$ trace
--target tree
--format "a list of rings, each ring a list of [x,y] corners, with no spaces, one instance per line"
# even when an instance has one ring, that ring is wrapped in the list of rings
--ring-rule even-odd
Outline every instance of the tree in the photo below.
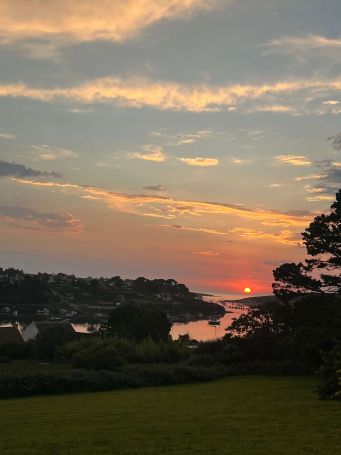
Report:
[[[150,337],[154,341],[167,341],[171,326],[167,318],[166,314],[161,311],[157,308],[153,306],[130,304],[124,304],[113,310],[108,319],[107,323],[101,327],[101,332],[107,336],[117,336],[122,338],[133,339],[139,342],[146,338]]]
[[[308,228],[302,233],[303,241],[308,254],[312,258],[306,259],[304,263],[286,263],[275,269],[273,273],[275,280],[273,287],[274,294],[283,300],[289,300],[296,296],[310,294],[308,293],[327,295],[341,295],[341,188],[336,195],[336,200],[331,206],[330,213],[316,216]]]

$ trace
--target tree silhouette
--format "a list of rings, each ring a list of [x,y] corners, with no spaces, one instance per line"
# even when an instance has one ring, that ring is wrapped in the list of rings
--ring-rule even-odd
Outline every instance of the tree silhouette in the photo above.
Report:
[[[336,195],[336,200],[331,206],[330,213],[316,216],[311,224],[302,235],[304,245],[310,258],[306,259],[304,263],[284,263],[273,271],[275,281],[272,286],[275,295],[284,300],[289,300],[295,296],[309,294],[309,293],[331,295],[341,295],[341,188]]]

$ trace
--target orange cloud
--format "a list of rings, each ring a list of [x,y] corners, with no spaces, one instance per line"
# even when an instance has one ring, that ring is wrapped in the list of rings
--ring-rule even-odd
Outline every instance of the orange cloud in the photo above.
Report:
[[[273,240],[271,241],[282,243],[287,245],[296,246],[300,245],[302,242],[300,239],[301,237],[299,233],[294,233],[288,230],[284,230],[274,234],[252,229],[239,227],[235,228],[229,230],[229,232],[237,234],[244,238],[249,239],[257,239]]]
[[[74,42],[82,42],[102,40],[116,42],[121,42],[136,37],[146,28],[161,20],[168,19],[182,19],[199,12],[216,8],[220,2],[216,0],[136,0],[114,1],[98,0],[94,3],[90,0],[83,0],[79,2],[72,0],[51,0],[47,1],[25,0],[0,0],[0,35],[4,43],[9,43],[24,40],[53,40],[61,45],[65,45]]]
[[[294,166],[308,166],[312,164],[310,160],[305,156],[301,155],[280,155],[276,157],[275,156],[276,161],[280,163],[281,164],[286,164]]]
[[[175,199],[169,196],[157,194],[127,194],[115,192],[102,188],[90,186],[56,182],[36,181],[25,179],[14,179],[15,183],[50,189],[59,189],[62,191],[68,191],[75,192],[84,198],[101,201],[108,205],[112,209],[124,212],[132,213],[143,216],[151,216],[168,219],[175,219],[181,217],[185,217],[191,219],[211,215],[224,217],[232,215],[239,218],[273,226],[290,227],[303,227],[310,223],[314,214],[305,212],[301,213],[297,212],[283,212],[259,209],[250,209],[238,204],[226,204],[215,202],[211,202]],[[179,227],[190,230],[199,230],[207,233],[223,235],[227,235],[227,230],[223,231],[214,229],[207,229],[192,227]]]
[[[143,78],[122,79],[117,77],[106,77],[85,82],[77,86],[62,88],[41,88],[31,87],[23,83],[13,84],[0,84],[0,97],[27,98],[45,102],[59,101],[88,104],[100,103],[113,105],[117,107],[130,107],[139,108],[147,106],[163,110],[185,110],[193,112],[214,111],[227,109],[232,105],[242,105],[248,102],[254,104],[254,111],[263,108],[256,104],[264,99],[286,96],[297,95],[292,100],[294,111],[301,110],[300,102],[296,100],[299,94],[301,101],[308,97],[312,99],[318,99],[321,93],[327,93],[341,90],[341,79],[326,80],[310,79],[293,80],[261,85],[242,84],[222,86],[196,85],[185,85],[174,82],[154,81]]]
[[[206,167],[215,166],[219,164],[219,160],[215,158],[193,157],[195,158],[176,158],[180,161],[190,166],[202,167]]]
[[[167,158],[166,154],[164,153],[162,148],[161,147],[157,147],[146,145],[148,146],[144,146],[144,148],[145,152],[133,152],[129,153],[129,157],[133,159],[138,159],[142,160],[158,162],[162,162],[166,160]]]

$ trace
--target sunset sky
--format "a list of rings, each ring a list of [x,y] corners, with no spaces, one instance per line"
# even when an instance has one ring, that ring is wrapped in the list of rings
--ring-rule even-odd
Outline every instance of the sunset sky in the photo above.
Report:
[[[235,294],[250,286],[258,294],[271,293],[272,270],[281,263],[302,260],[306,253],[300,244],[300,234],[316,214],[329,208],[341,181],[341,66],[341,0],[98,0],[0,0],[0,267],[14,266],[29,272],[64,272],[79,275],[163,278],[173,278],[198,291]]]

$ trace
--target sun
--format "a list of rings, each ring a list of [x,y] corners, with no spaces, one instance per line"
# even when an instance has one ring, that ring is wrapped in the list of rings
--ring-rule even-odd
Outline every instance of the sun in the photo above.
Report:
[[[244,289],[244,293],[249,294],[253,291],[252,290],[250,287],[245,287]]]

